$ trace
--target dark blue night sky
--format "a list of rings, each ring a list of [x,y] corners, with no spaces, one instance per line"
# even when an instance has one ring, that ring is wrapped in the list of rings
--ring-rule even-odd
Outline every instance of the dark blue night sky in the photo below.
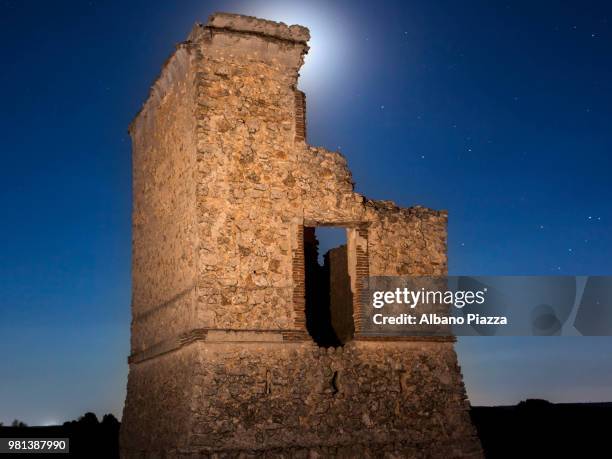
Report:
[[[308,94],[309,143],[345,153],[360,192],[372,198],[391,199],[404,207],[417,204],[449,210],[449,258],[451,274],[612,274],[612,182],[612,2],[379,1],[375,2],[204,1],[158,2],[149,0],[128,2],[0,1],[0,46],[1,50],[0,165],[0,350],[0,423],[18,418],[32,424],[60,422],[91,411],[121,415],[129,354],[131,159],[127,125],[139,109],[174,44],[185,39],[195,21],[204,22],[212,11],[245,13],[310,26],[314,41],[299,84]],[[474,404],[511,404],[531,396],[557,401],[612,401],[612,338],[560,338],[463,338],[457,346],[469,394]]]

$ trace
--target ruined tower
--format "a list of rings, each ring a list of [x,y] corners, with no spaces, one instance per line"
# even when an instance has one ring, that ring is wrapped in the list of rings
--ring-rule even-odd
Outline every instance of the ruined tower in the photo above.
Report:
[[[374,338],[361,335],[361,315],[358,301],[362,283],[369,275],[444,275],[446,271],[446,213],[421,207],[399,208],[389,201],[373,201],[356,193],[343,155],[306,144],[305,95],[297,89],[298,72],[308,49],[308,29],[239,15],[214,14],[205,25],[198,24],[167,61],[144,106],[130,127],[133,144],[133,285],[130,369],[121,433],[121,449],[123,457],[205,457],[217,453],[230,458],[244,452],[255,455],[303,456],[314,450],[324,457],[396,454],[404,458],[425,453],[434,457],[478,457],[481,451],[468,415],[468,406],[452,338]],[[346,245],[327,254],[327,271],[316,268],[316,227],[333,226],[346,228]],[[323,278],[327,272],[330,304],[322,313],[311,287]],[[330,333],[337,343],[324,342]]]

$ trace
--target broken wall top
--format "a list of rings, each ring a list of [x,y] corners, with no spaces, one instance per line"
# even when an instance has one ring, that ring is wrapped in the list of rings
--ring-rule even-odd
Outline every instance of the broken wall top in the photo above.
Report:
[[[310,32],[306,27],[299,25],[293,25],[289,26],[281,22],[261,19],[254,17],[234,14],[222,13],[215,13],[210,16],[206,25],[198,24],[193,29],[189,39],[191,41],[197,40],[202,30],[206,28],[254,34],[266,37],[306,44],[310,38]]]
[[[259,19],[255,17],[224,13],[216,13],[210,16],[206,24],[195,24],[187,40],[177,45],[176,50],[165,62],[160,73],[151,88],[145,102],[130,124],[128,131],[133,137],[138,125],[148,118],[149,113],[158,106],[171,87],[182,84],[193,84],[193,76],[198,71],[193,65],[193,59],[203,55],[211,59],[244,65],[250,62],[260,62],[271,66],[293,86],[297,86],[298,72],[304,62],[304,57],[309,49],[307,43],[311,35],[307,28],[299,25],[287,25],[281,22]]]

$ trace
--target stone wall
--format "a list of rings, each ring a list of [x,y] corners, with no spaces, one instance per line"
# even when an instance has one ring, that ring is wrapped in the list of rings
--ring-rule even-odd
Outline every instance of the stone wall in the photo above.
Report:
[[[159,341],[191,329],[196,278],[196,261],[194,249],[196,245],[196,184],[194,177],[196,162],[195,145],[194,94],[192,81],[193,59],[186,46],[180,46],[163,70],[160,78],[153,87],[148,101],[130,127],[133,143],[133,193],[132,310],[133,316],[132,351],[144,350]]]
[[[447,274],[447,252],[446,239],[447,213],[443,211],[436,211],[418,206],[410,208],[399,208],[390,201],[367,201],[366,206],[369,214],[368,241],[370,276],[396,276],[401,275],[424,276],[442,276]]]
[[[143,417],[160,415],[159,422],[146,424],[146,419],[137,420],[149,428],[146,436],[131,428],[136,420],[131,419],[123,436],[133,435],[131,452],[125,457],[137,457],[137,450],[147,451],[151,458],[167,453],[196,452],[203,457],[217,452],[222,457],[237,457],[240,452],[256,455],[267,450],[272,458],[283,453],[287,457],[308,457],[308,453],[317,452],[323,457],[332,457],[341,451],[347,457],[477,457],[478,451],[465,406],[463,386],[451,343],[405,342],[374,343],[354,341],[342,347],[325,349],[306,343],[241,343],[220,341],[194,344],[171,355],[162,356],[155,365],[177,368],[177,363],[191,361],[189,392],[191,429],[182,430],[186,423],[170,424],[164,413],[178,414],[172,404],[184,396],[178,387],[170,382],[147,391],[150,398],[142,413]],[[150,374],[152,368],[145,363],[143,372]],[[142,384],[155,382],[144,378]]]
[[[351,288],[351,281],[348,269],[347,245],[343,245],[329,251],[326,256],[326,261],[329,271],[329,286],[331,321],[332,326],[340,342],[345,343],[351,340],[354,335],[353,308],[353,292]]]
[[[446,213],[418,207],[402,209],[390,202],[369,200],[356,193],[346,159],[339,153],[306,145],[305,97],[296,87],[309,36],[307,29],[243,16],[216,14],[204,25],[197,25],[166,64],[145,105],[130,128],[134,147],[134,215],[132,342],[128,391],[121,433],[122,455],[129,457],[181,454],[236,456],[240,454],[300,456],[309,452],[327,456],[359,451],[380,457],[385,452],[408,457],[420,451],[426,456],[477,456],[480,450],[466,412],[465,394],[451,339],[434,342],[371,341],[359,335],[362,320],[358,303],[361,286],[368,275],[446,274]],[[346,266],[353,297],[354,340],[339,348],[317,348],[306,330],[304,228],[331,224],[347,228]]]
[[[292,150],[296,138],[295,101],[297,74],[307,47],[308,32],[301,28],[290,29],[259,21],[248,23],[216,16],[205,26],[196,26],[191,36],[197,57],[197,92],[198,220],[200,242],[198,254],[198,326],[234,329],[290,329],[294,321],[291,309],[282,307],[292,302],[290,220],[295,211],[291,197],[298,190],[289,190],[284,183],[296,165]]]

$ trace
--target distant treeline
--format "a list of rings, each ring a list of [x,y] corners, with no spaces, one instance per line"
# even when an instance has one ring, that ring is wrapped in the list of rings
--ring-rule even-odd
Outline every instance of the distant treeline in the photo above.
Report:
[[[555,404],[542,400],[527,400],[515,406],[485,407],[473,407],[470,414],[476,427],[487,459],[526,457],[533,458],[564,457],[611,457],[612,445],[609,434],[612,423],[612,403]],[[105,415],[100,423],[94,413],[87,413],[76,421],[67,422],[60,426],[38,427],[29,427],[17,420],[10,426],[0,426],[0,437],[24,437],[54,438],[65,437],[70,438],[71,457],[94,457],[119,458],[119,447],[118,443],[120,422],[112,415]]]
[[[97,457],[113,459],[119,457],[119,448],[118,443],[120,422],[111,414],[104,415],[101,422],[94,413],[88,412],[77,420],[65,422],[62,426],[34,426],[30,427],[17,419],[9,426],[0,426],[0,437],[25,438],[69,438],[70,456],[82,458],[89,457],[93,458]]]

